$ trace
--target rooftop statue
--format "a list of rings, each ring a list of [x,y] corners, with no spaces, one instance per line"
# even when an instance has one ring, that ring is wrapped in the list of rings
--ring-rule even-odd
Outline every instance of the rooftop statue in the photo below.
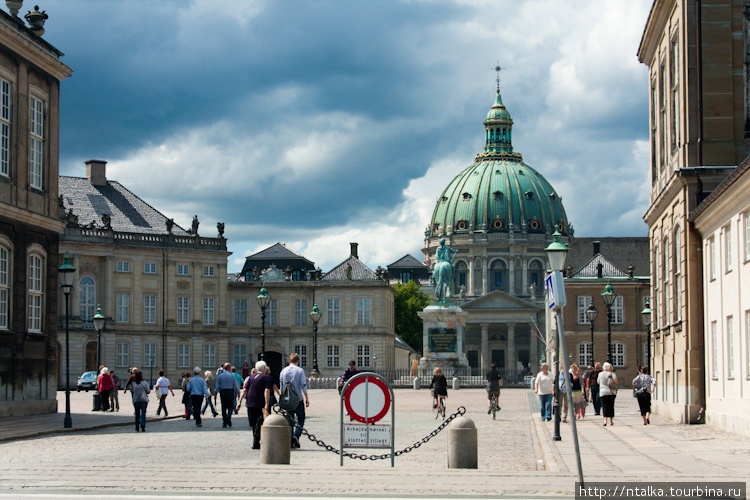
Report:
[[[435,293],[438,303],[446,303],[451,296],[452,281],[455,274],[455,268],[453,264],[453,259],[458,251],[445,244],[445,239],[444,237],[439,240],[440,245],[435,252],[436,259],[432,275],[435,282]]]

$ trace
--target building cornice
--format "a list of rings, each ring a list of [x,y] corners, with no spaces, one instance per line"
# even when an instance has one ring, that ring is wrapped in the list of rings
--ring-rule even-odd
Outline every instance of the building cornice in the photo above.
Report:
[[[47,42],[33,34],[23,25],[4,12],[0,11],[0,44],[36,66],[59,81],[72,75],[72,69],[58,59],[64,54]]]
[[[2,207],[3,216],[24,223],[42,228],[59,234],[64,228],[64,222],[20,208],[13,205],[10,205],[0,202],[0,207]]]
[[[676,7],[676,2],[673,0],[669,1],[663,0],[654,0],[644,30],[637,53],[638,61],[649,66],[653,59],[663,36],[665,28],[671,13]]]

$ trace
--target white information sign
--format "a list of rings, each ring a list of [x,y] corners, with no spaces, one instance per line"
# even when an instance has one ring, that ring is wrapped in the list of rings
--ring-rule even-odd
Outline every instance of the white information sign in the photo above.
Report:
[[[344,433],[343,446],[348,447],[379,448],[391,448],[391,426],[380,424],[375,425],[353,424],[344,424]]]

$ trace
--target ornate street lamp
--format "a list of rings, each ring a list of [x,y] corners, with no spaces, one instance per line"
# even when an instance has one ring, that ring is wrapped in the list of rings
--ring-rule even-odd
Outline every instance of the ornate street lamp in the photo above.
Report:
[[[648,296],[645,300],[645,307],[641,312],[643,324],[647,327],[647,364],[649,368],[649,374],[651,371],[651,331],[650,326],[652,319],[652,311],[650,307],[650,299]]]
[[[58,269],[60,276],[61,288],[65,296],[65,321],[66,343],[66,389],[65,393],[66,405],[66,411],[64,419],[64,428],[72,428],[72,420],[70,410],[70,377],[69,354],[70,350],[69,343],[69,296],[72,290],[72,276],[76,269],[70,262],[69,255],[65,252],[62,265]]]
[[[101,332],[105,329],[106,317],[102,313],[100,305],[97,305],[97,312],[93,318],[94,327],[97,332],[97,377],[99,372],[99,367],[102,367],[101,354]],[[92,411],[101,411],[101,400],[98,391],[94,391],[93,396],[93,404]]]
[[[313,307],[309,314],[312,320],[313,324],[313,369],[311,373],[311,377],[319,377],[320,373],[318,368],[317,347],[317,343],[318,323],[322,315],[316,303]]]
[[[595,362],[594,351],[594,322],[598,314],[597,309],[593,305],[591,302],[586,311],[586,316],[590,324],[591,332],[591,366],[593,366]]]
[[[555,378],[553,413],[555,414],[553,440],[557,441],[561,441],[560,428],[560,423],[561,419],[560,410],[560,393],[558,379],[560,371],[559,354],[562,343],[560,337],[560,331],[559,324],[557,322],[555,340]],[[560,274],[564,268],[568,247],[560,242],[561,234],[556,230],[553,235],[553,242],[546,248],[551,270],[553,274]],[[562,293],[564,297],[564,290],[557,290],[556,293]],[[562,284],[562,278],[558,281]],[[562,353],[564,354],[564,347]]]
[[[611,364],[612,363],[611,342],[611,333],[612,311],[612,306],[615,301],[618,294],[613,289],[612,285],[608,283],[600,294],[607,307],[608,328],[607,347],[607,362]]]
[[[261,317],[262,324],[261,337],[261,347],[260,360],[265,361],[265,330],[266,310],[271,300],[271,296],[266,291],[265,287],[262,287],[259,293],[256,298],[262,312]]]

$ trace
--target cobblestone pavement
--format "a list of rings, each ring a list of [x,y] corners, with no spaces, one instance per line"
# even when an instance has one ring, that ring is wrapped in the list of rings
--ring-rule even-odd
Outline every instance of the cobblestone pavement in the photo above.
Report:
[[[221,418],[204,417],[202,429],[181,418],[180,393],[168,398],[170,419],[153,419],[156,403],[149,403],[147,433],[135,432],[129,395],[120,397],[121,411],[113,413],[91,412],[91,394],[71,393],[73,430],[62,431],[63,414],[1,419],[0,421],[0,498],[75,498],[93,496],[118,499],[123,495],[166,499],[169,493],[179,493],[182,499],[227,495],[285,497],[298,494],[317,497],[360,496],[395,499],[399,497],[432,495],[465,497],[546,498],[572,496],[577,474],[570,424],[561,424],[562,441],[551,440],[552,422],[540,422],[536,396],[527,389],[503,389],[500,400],[501,409],[495,422],[487,413],[486,394],[478,389],[449,390],[448,413],[463,405],[478,429],[478,470],[447,469],[447,429],[413,451],[397,458],[393,469],[389,460],[365,461],[346,459],[340,468],[338,456],[303,438],[301,450],[292,450],[291,465],[259,465],[259,450],[251,450],[251,435],[245,414],[235,415],[233,428],[221,428]],[[718,432],[706,426],[683,426],[652,417],[652,426],[642,426],[635,399],[618,396],[616,426],[603,428],[599,417],[590,416],[578,422],[582,458],[587,480],[642,480],[656,471],[660,480],[740,480],[746,482],[750,476],[750,438]],[[395,391],[395,447],[398,451],[424,438],[440,424],[431,414],[429,391],[402,389]],[[340,405],[336,390],[311,390],[306,429],[337,449]],[[380,454],[386,450],[353,449],[360,454]],[[64,394],[59,394],[60,409],[64,411]]]

